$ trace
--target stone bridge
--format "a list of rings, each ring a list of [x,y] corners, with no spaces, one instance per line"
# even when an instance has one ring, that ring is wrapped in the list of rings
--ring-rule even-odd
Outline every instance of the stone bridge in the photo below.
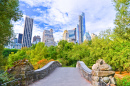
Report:
[[[22,79],[22,83],[24,83],[25,84],[21,86],[111,86],[109,85],[115,86],[116,84],[116,82],[114,76],[115,73],[110,66],[111,65],[106,64],[104,60],[101,59],[96,61],[96,64],[93,65],[92,70],[87,67],[84,63],[85,62],[79,61],[77,62],[76,67],[62,67],[62,66],[59,62],[55,61],[52,61],[48,63],[48,64],[41,68],[37,70],[31,70],[25,71],[25,68],[22,72],[26,73],[21,76],[25,79]]]

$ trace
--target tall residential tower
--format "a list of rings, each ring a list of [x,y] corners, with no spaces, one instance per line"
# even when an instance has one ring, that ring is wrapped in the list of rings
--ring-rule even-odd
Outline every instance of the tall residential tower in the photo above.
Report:
[[[30,47],[31,45],[32,32],[33,26],[33,19],[28,17],[27,15],[25,19],[24,30],[22,42],[22,47]]]

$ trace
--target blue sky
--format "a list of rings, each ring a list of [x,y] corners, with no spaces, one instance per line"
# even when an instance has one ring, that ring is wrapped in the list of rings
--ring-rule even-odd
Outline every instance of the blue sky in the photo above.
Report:
[[[105,30],[109,28],[113,29],[114,27],[114,21],[116,13],[116,12],[112,3],[113,3],[112,0],[19,0],[20,2],[19,7],[22,12],[23,12],[23,16],[20,21],[14,22],[13,21],[14,27],[14,32],[17,33],[23,33],[24,24],[24,20],[26,15],[34,19],[33,28],[33,34],[32,36],[36,35],[40,35],[42,39],[42,34],[44,30],[46,30],[53,29],[54,33],[54,37],[55,41],[62,39],[62,35],[64,30],[69,30],[75,28],[77,25],[79,20],[78,19],[80,14],[83,12],[85,13],[85,17],[86,31],[90,33],[94,33],[98,35],[100,31],[101,31]]]

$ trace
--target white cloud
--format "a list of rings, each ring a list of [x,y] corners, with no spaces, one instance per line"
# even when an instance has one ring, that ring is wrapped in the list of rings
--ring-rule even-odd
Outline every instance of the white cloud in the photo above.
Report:
[[[19,0],[22,1],[30,5],[31,7],[36,6],[49,6],[51,4],[52,0]]]
[[[77,26],[79,19],[78,21],[78,16],[83,12],[85,13],[86,25],[86,31],[89,31],[90,33],[94,33],[98,34],[100,31],[105,30],[111,27],[112,28],[114,28],[113,20],[115,19],[115,14],[114,7],[111,0],[76,0],[19,0],[26,3],[32,7],[39,7],[39,8],[33,10],[34,12],[36,11],[40,13],[40,16],[37,16],[33,15],[34,21],[37,21],[43,23],[47,23],[49,25],[53,26],[60,25],[61,29],[59,29],[59,32],[55,32],[55,30],[54,29],[54,34],[55,40],[61,39],[63,31],[67,29],[67,30],[72,29]],[[35,30],[35,33],[37,29],[38,31],[37,33],[41,34],[43,34],[39,32],[40,30],[41,32],[43,28],[40,27],[39,26],[34,24],[36,29],[33,30]],[[40,9],[40,7],[39,6],[49,7],[49,9],[45,10]],[[47,27],[44,28],[45,30]],[[55,29],[57,29],[56,27]]]

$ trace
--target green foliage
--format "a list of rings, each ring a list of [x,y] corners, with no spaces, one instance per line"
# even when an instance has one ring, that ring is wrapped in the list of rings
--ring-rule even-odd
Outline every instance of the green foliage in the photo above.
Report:
[[[10,56],[8,55],[12,53],[11,52],[17,53],[16,52],[19,50],[17,49],[7,49],[5,48],[3,52],[3,56],[4,58]]]
[[[121,79],[116,77],[117,85],[118,86],[130,86],[130,76],[126,76]]]
[[[21,10],[20,12],[18,6],[19,8],[19,0],[0,0],[0,60],[3,61],[2,53],[4,48],[4,44],[6,44],[9,40],[9,38],[13,35],[13,31],[12,26],[14,25],[11,24],[11,20],[14,21],[16,21],[22,17],[22,15]],[[4,65],[6,63],[0,62],[0,67]]]
[[[114,0],[115,4],[116,12],[117,10],[115,22],[116,26],[114,30],[116,35],[122,38],[130,41],[130,0]]]

